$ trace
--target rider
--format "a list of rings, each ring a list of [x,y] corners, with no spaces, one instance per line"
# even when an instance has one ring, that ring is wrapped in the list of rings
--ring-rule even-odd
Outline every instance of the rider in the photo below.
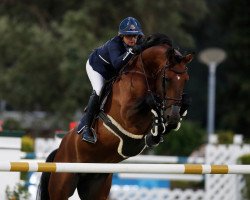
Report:
[[[94,50],[90,55],[88,61],[87,59],[86,68],[87,74],[90,80],[93,90],[88,102],[87,109],[79,123],[77,130],[78,134],[82,134],[82,139],[91,143],[95,143],[96,139],[91,129],[91,125],[96,114],[97,114],[99,107],[99,99],[100,93],[105,81],[109,80],[118,74],[121,68],[132,58],[133,54],[140,52],[142,48],[139,42],[144,35],[142,31],[141,26],[137,19],[131,17],[127,17],[121,21],[119,27],[118,36],[114,37],[101,46]]]

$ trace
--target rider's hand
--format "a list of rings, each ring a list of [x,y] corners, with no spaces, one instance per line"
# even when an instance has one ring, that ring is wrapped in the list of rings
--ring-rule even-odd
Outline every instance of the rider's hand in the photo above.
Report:
[[[141,53],[143,49],[142,45],[136,45],[132,47],[132,52],[136,54]]]
[[[144,43],[145,41],[145,36],[143,35],[139,35],[137,39],[137,40],[136,44],[139,45]]]

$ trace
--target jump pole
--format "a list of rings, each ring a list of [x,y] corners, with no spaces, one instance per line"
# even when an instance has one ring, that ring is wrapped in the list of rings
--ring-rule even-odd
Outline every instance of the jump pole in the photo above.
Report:
[[[147,173],[170,174],[250,174],[250,165],[226,165],[188,164],[124,164],[116,163],[118,164],[110,163],[54,163],[32,162],[0,162],[0,171],[11,172],[57,172],[80,173]]]

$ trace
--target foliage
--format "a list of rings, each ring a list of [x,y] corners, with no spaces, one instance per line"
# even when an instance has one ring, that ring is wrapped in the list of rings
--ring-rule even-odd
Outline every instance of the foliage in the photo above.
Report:
[[[118,24],[124,17],[133,16],[139,19],[146,35],[155,32],[163,32],[171,37],[176,47],[181,47],[182,52],[191,51],[198,52],[208,47],[215,46],[223,48],[227,53],[227,60],[219,65],[217,72],[216,105],[216,127],[223,130],[232,130],[238,133],[247,133],[250,121],[248,117],[250,111],[244,108],[250,107],[250,85],[248,76],[250,72],[248,55],[250,42],[249,33],[249,8],[247,0],[222,0],[218,1],[212,0],[171,0],[167,1],[163,0],[154,1],[148,0],[128,0],[121,3],[115,0],[105,1],[105,6],[97,0],[47,1],[8,1],[1,2],[0,9],[0,99],[5,99],[13,110],[26,111],[42,110],[56,116],[58,126],[65,126],[57,128],[64,128],[75,112],[82,108],[87,101],[90,91],[90,84],[84,69],[85,63],[91,50],[117,34]],[[189,67],[190,80],[187,88],[193,99],[192,109],[190,109],[190,120],[201,122],[202,127],[206,127],[207,83],[207,66],[199,64],[197,57]]]
[[[3,39],[0,43],[1,58],[0,65],[2,72],[4,75],[0,80],[0,90],[5,100],[19,110],[32,110],[37,109],[50,111],[52,107],[58,100],[60,96],[59,92],[61,88],[56,78],[60,77],[58,65],[59,65],[61,58],[61,51],[56,40],[50,32],[43,31],[35,25],[30,25],[9,20],[9,19],[5,17],[0,19],[0,34]],[[54,102],[50,101],[55,98]]]
[[[19,183],[14,186],[13,191],[8,185],[5,192],[8,200],[28,200],[30,197],[30,193],[29,193],[27,188],[21,184]]]
[[[249,113],[248,109],[250,100],[249,93],[249,78],[247,77],[250,72],[248,54],[249,56],[249,47],[250,38],[248,37],[250,29],[248,25],[250,18],[248,17],[249,9],[249,1],[245,0],[240,0],[236,2],[232,0],[206,0],[207,8],[209,11],[203,20],[193,26],[189,24],[185,24],[195,38],[196,47],[194,50],[198,55],[201,50],[212,47],[218,47],[224,49],[227,54],[226,60],[218,65],[216,77],[216,92],[215,129],[229,130],[246,135],[244,136],[249,138],[248,130],[249,118],[247,117]],[[188,90],[193,98],[192,110],[191,108],[189,114],[190,119],[201,122],[202,127],[206,127],[207,119],[207,106],[208,70],[207,66],[199,62],[198,57],[195,58],[189,69],[190,79],[188,87]]]
[[[34,152],[34,139],[27,135],[23,136],[22,138],[21,151],[26,152]]]
[[[164,138],[164,142],[159,145],[154,151],[155,154],[160,155],[174,155],[189,156],[192,152],[200,147],[205,141],[205,133],[201,128],[199,124],[191,122],[185,121],[187,122],[182,122],[182,126],[180,128],[177,132],[173,131],[172,131]]]
[[[241,164],[244,164],[249,165],[250,163],[250,154],[247,154],[242,156],[238,159]]]
[[[184,6],[178,1],[170,1],[167,3],[162,0],[157,3],[153,3],[147,0],[147,3],[141,0],[125,2],[123,8],[120,7],[120,3],[113,1],[107,1],[104,8],[98,1],[86,1],[82,2],[76,0],[71,3],[63,1],[59,6],[57,2],[52,3],[47,1],[47,4],[36,2],[21,3],[5,1],[0,8],[0,35],[2,39],[0,42],[0,72],[5,75],[0,78],[0,95],[16,110],[41,110],[49,112],[72,113],[76,111],[87,99],[89,94],[90,86],[86,73],[83,69],[87,58],[92,49],[117,34],[118,25],[121,19],[129,15],[138,17],[142,23],[146,34],[162,31],[168,33],[175,39],[187,46],[193,46],[193,40],[191,35],[185,31],[182,25],[188,18],[197,20],[197,16],[202,17],[206,8],[203,0],[198,0],[195,6],[191,6],[192,2],[187,1]],[[193,14],[189,14],[183,7],[188,6],[193,9]],[[166,20],[157,21],[164,16]],[[23,8],[27,11],[24,15],[22,11]],[[166,18],[164,10],[168,10]]]
[[[12,118],[9,118],[5,120],[4,121],[2,128],[3,126],[3,130],[19,130],[21,129],[21,125],[20,122],[19,122],[16,120]]]
[[[221,97],[217,105],[221,105],[220,112],[218,112],[218,118],[222,119],[219,125],[227,129],[230,128],[239,133],[245,133],[246,138],[247,137],[249,122],[250,124],[250,119],[247,117],[250,113],[249,109],[245,109],[250,106],[250,81],[247,75],[250,73],[249,62],[249,50],[250,40],[249,36],[250,32],[250,28],[248,24],[250,23],[249,14],[249,2],[246,0],[240,0],[236,2],[232,0],[228,0],[226,5],[223,10],[224,11],[219,14],[220,20],[218,20],[220,27],[228,33],[224,35],[224,41],[225,49],[227,53],[227,61],[225,62],[225,66],[222,70],[227,73],[220,72],[222,79],[218,84],[222,84],[223,86],[219,92]],[[225,20],[228,20],[228,23],[225,23]],[[234,97],[232,98],[226,98],[228,97]]]
[[[233,142],[234,137],[234,133],[231,131],[219,131],[218,134],[218,140],[219,144],[232,144]]]
[[[245,174],[244,176],[246,185],[242,192],[243,194],[244,199],[250,199],[250,176],[249,174]],[[240,164],[250,165],[250,154],[246,154],[246,155],[241,156],[238,160]]]

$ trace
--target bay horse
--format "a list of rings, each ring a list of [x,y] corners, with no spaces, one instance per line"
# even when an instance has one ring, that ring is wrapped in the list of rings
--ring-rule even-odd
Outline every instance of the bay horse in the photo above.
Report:
[[[72,129],[64,136],[58,149],[53,151],[45,162],[97,163],[118,163],[132,156],[139,154],[146,148],[158,145],[162,139],[162,135],[166,133],[170,126],[175,127],[179,121],[183,90],[186,82],[189,78],[186,64],[192,60],[192,53],[184,56],[178,51],[172,47],[171,41],[165,34],[153,34],[147,38],[143,44],[143,51],[134,57],[121,71],[119,75],[113,82],[110,93],[106,97],[104,102],[93,126],[95,130],[97,139],[95,145],[82,140],[81,135],[77,134],[76,129]],[[108,198],[112,182],[112,174],[101,174],[55,173],[47,173],[42,173],[37,195],[37,199],[46,200],[65,200],[72,196],[76,188],[80,199],[95,200],[105,200]]]

